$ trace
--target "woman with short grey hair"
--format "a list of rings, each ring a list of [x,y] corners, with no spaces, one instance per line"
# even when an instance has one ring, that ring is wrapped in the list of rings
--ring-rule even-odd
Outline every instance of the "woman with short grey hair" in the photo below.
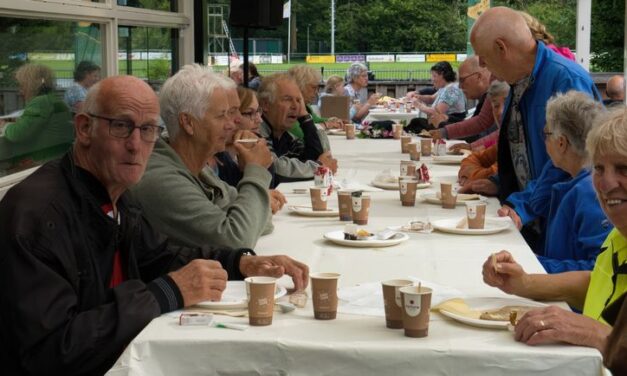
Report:
[[[591,173],[587,167],[586,138],[596,120],[604,110],[601,104],[586,94],[575,91],[570,91],[565,94],[557,94],[548,101],[546,111],[546,124],[544,129],[545,145],[553,165],[567,173],[562,176],[549,176],[548,172],[553,170],[548,162],[538,180],[555,180],[551,190],[550,205],[543,209],[533,199],[533,194],[520,200],[521,196],[513,195],[514,199],[510,201],[516,212],[513,217],[516,222],[521,223],[521,217],[526,223],[534,219],[532,213],[546,218],[545,243],[543,249],[534,249],[541,263],[548,273],[555,273],[579,270],[592,270],[600,248],[612,227],[608,222],[602,210],[593,187]],[[498,211],[500,215],[512,210],[506,206]]]
[[[367,86],[368,88],[368,69],[363,63],[354,63],[348,68],[347,72],[348,82],[344,88],[344,95],[349,96],[353,101],[353,105],[350,112],[351,119],[355,122],[359,123],[368,115],[370,107],[375,106],[380,96],[377,92],[368,97]]]

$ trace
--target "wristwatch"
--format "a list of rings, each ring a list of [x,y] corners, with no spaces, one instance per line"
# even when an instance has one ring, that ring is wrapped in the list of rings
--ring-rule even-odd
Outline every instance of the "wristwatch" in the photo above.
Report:
[[[303,123],[314,120],[310,114],[307,114],[297,118],[297,120],[299,123]]]

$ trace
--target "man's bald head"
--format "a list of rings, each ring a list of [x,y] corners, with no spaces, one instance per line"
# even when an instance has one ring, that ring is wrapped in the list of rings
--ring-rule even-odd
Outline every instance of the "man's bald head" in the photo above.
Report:
[[[624,100],[625,90],[625,83],[623,75],[615,75],[608,80],[606,84],[606,93],[609,99],[616,100]]]
[[[83,108],[85,113],[111,113],[116,105],[118,101],[134,100],[134,98],[141,98],[145,100],[153,100],[158,102],[158,98],[150,86],[140,79],[133,76],[112,76],[104,79],[95,84],[88,92]]]
[[[523,78],[531,73],[535,59],[536,43],[525,20],[517,11],[504,7],[497,7],[488,10],[479,17],[473,26],[470,37],[472,46],[480,60],[480,64],[486,67],[499,78],[512,83]]]
[[[489,70],[484,67],[481,67],[479,63],[479,58],[475,55],[471,55],[461,63],[458,70],[459,76],[459,85],[467,99],[478,99],[487,91],[490,81],[491,74]]]

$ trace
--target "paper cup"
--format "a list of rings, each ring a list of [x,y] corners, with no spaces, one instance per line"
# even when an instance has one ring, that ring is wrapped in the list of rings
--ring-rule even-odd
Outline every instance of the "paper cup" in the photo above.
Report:
[[[408,148],[410,157],[410,160],[415,161],[419,161],[420,159],[421,152],[418,149],[418,143],[412,142],[408,144]]]
[[[337,284],[340,274],[336,273],[315,273],[310,276],[311,281],[312,297],[314,313],[314,318],[321,320],[332,320],[336,318],[338,301],[337,294]]]
[[[386,327],[393,329],[403,329],[402,312],[402,303],[400,291],[400,287],[410,286],[414,285],[412,280],[396,279],[382,282],[383,295],[385,312]]]
[[[417,186],[418,182],[414,179],[399,179],[399,187],[400,199],[403,206],[414,206],[415,204]]]
[[[313,211],[327,211],[327,199],[328,189],[321,187],[310,187],[310,194],[312,206]]]
[[[452,193],[452,183],[441,183],[441,194],[440,198],[441,200],[442,208],[449,209],[454,209],[456,205],[457,196]]]
[[[346,139],[353,139],[355,138],[356,128],[355,124],[346,124],[345,127]]]
[[[485,225],[485,221],[486,205],[484,202],[466,202],[466,209],[468,225],[468,229],[483,229]]]
[[[392,125],[393,137],[395,139],[400,139],[402,134],[403,128],[402,124],[400,124],[396,123]]]
[[[431,156],[432,150],[432,140],[427,138],[423,138],[420,142],[421,146],[420,151],[422,156]]]
[[[415,172],[416,166],[414,162],[412,161],[411,161],[404,160],[400,161],[400,176],[415,176]]]
[[[276,278],[270,277],[249,277],[245,279],[248,301],[249,324],[252,326],[264,326],[271,325],[274,309],[274,298],[276,286]]]
[[[401,152],[404,153],[408,153],[408,144],[411,142],[412,138],[411,136],[407,135],[403,136],[400,136],[401,146]]]
[[[370,196],[363,195],[359,196],[352,195],[351,199],[352,217],[353,223],[361,225],[365,225],[368,223],[369,211],[371,200]]]
[[[339,211],[339,217],[340,221],[352,221],[352,204],[351,191],[337,191]]]
[[[400,288],[402,305],[402,317],[404,332],[405,336],[417,338],[428,336],[429,321],[429,317],[431,305],[432,290],[426,287],[410,286]]]

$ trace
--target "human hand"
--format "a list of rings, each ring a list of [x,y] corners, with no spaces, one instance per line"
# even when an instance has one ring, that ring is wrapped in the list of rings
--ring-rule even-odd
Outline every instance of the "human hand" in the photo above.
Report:
[[[498,209],[497,214],[501,217],[505,217],[509,216],[512,220],[516,226],[518,230],[521,230],[522,226],[522,222],[519,215],[518,215],[514,209],[506,205],[505,205]]]
[[[473,193],[484,194],[488,196],[496,196],[498,192],[498,186],[489,179],[479,179],[471,181],[467,181],[463,186],[459,188],[458,193]]]
[[[367,101],[367,103],[371,106],[372,106],[376,105],[381,96],[382,95],[378,93],[375,93],[371,94]]]
[[[430,134],[432,138],[436,140],[438,139],[442,139],[442,131],[439,129],[435,129],[437,130],[433,130],[429,131]]]
[[[324,166],[328,168],[332,171],[333,175],[337,173],[338,164],[337,160],[333,158],[331,153],[332,152],[328,151],[322,154],[318,157],[318,161]]]
[[[264,139],[258,139],[257,143],[250,147],[248,147],[236,142],[234,145],[238,155],[238,163],[242,171],[248,164],[255,164],[268,169],[272,163],[272,155]]]
[[[458,181],[461,186],[464,186],[467,182],[469,177],[475,169],[475,167],[471,165],[465,165],[461,167],[460,168],[458,174]]]
[[[309,270],[308,266],[293,259],[287,256],[279,255],[273,256],[242,256],[240,260],[240,272],[245,276],[269,276],[278,278],[286,274],[291,276],[296,290],[303,290],[307,287],[309,278]]]
[[[509,294],[519,295],[519,291],[524,291],[524,288],[528,274],[523,270],[521,265],[516,262],[513,257],[508,251],[503,250],[499,252],[491,255],[484,263],[482,269],[483,278],[484,282],[490,286],[496,287]]]
[[[335,117],[330,117],[325,123],[325,128],[328,129],[343,129],[344,127],[343,121]]]
[[[405,98],[409,100],[411,100],[417,97],[418,94],[414,91],[410,91],[406,93]]]
[[[605,351],[606,340],[612,329],[611,327],[589,317],[562,309],[555,306],[549,306],[549,307],[537,309],[530,311],[522,317],[515,327],[515,340],[531,345],[535,345],[562,342],[577,345],[597,348],[601,352]]]
[[[308,113],[306,108],[306,104],[303,97],[301,93],[299,93],[298,107],[298,111],[297,116],[298,117],[306,116]]]
[[[274,189],[270,189],[272,190],[269,190],[270,201],[271,211],[272,209],[272,214],[276,214],[279,210],[281,210],[285,203],[287,203],[287,199],[285,197],[280,191]]]
[[[440,112],[436,112],[430,116],[428,120],[429,124],[435,127],[437,127],[443,122],[447,120],[448,120],[448,116],[446,114],[438,113]]]
[[[197,304],[199,302],[208,300],[213,301],[219,301],[225,288],[228,277],[227,273],[219,262],[211,260],[195,259],[178,270],[168,274],[172,279],[179,289],[183,298],[184,306],[187,307]]]
[[[449,151],[456,153],[458,153],[462,150],[471,150],[471,146],[469,144],[465,143],[460,143],[452,145],[449,149]]]

